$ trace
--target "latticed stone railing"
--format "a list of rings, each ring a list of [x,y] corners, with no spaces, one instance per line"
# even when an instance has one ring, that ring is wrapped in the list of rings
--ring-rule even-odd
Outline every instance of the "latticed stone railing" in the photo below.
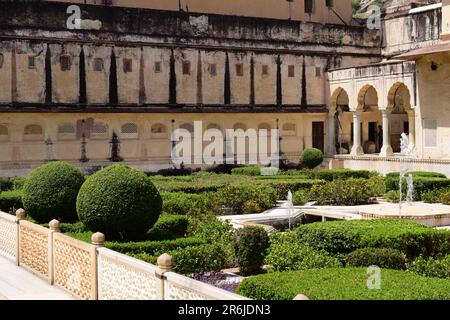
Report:
[[[0,255],[22,267],[47,280],[51,284],[66,290],[79,299],[94,300],[246,300],[246,298],[175,273],[171,272],[172,257],[166,254],[159,257],[157,266],[150,264],[102,247],[105,239],[102,233],[97,233],[92,236],[92,245],[66,236],[59,231],[59,222],[55,220],[51,221],[48,229],[25,220],[25,213],[24,209],[18,209],[15,217],[6,213],[0,212]]]

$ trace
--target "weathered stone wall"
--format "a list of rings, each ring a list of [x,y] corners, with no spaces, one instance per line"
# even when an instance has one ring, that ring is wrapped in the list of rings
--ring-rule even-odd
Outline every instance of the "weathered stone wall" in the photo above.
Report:
[[[442,13],[440,8],[436,8],[420,12],[410,14],[408,10],[386,16],[384,22],[384,45],[383,54],[390,57],[403,53],[409,50],[418,48],[429,45],[439,40],[441,32],[441,23]]]
[[[79,162],[81,142],[80,120],[92,119],[96,130],[88,133],[86,151],[91,163],[109,163],[111,134],[116,132],[121,140],[121,152],[126,161],[142,166],[151,165],[168,166],[171,147],[170,134],[175,126],[199,120],[216,125],[223,131],[241,123],[247,128],[270,127],[282,129],[282,150],[290,160],[296,161],[304,148],[313,145],[312,122],[326,122],[329,93],[325,75],[329,68],[350,66],[380,61],[380,34],[358,27],[266,19],[159,11],[81,5],[83,25],[96,20],[97,30],[67,30],[67,4],[43,2],[34,4],[14,3],[4,4],[0,16],[0,52],[3,60],[0,69],[0,136],[1,146],[0,163],[5,171],[29,167],[47,160],[49,150],[44,141],[51,138],[54,158],[74,162]],[[135,132],[125,132],[122,127],[128,124],[139,129]],[[162,132],[157,124],[162,124],[165,128]]]
[[[111,4],[118,6],[142,8],[178,11],[180,3],[182,10],[193,12],[231,15],[272,18],[281,19],[287,19],[291,16],[292,20],[299,20],[338,24],[349,23],[352,18],[352,11],[351,0],[344,0],[334,1],[333,11],[326,7],[325,1],[315,0],[314,2],[313,15],[305,14],[304,1],[293,1],[291,4],[291,14],[289,14],[289,3],[283,0],[230,0],[226,1],[220,0],[181,0],[181,3],[177,0],[113,0]],[[63,2],[97,4],[101,1],[95,0],[72,0],[68,1],[60,0],[56,0]]]

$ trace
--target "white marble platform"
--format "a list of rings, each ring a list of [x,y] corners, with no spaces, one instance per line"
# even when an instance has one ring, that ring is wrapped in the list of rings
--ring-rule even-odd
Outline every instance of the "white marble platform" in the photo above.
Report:
[[[50,285],[44,280],[19,267],[0,256],[0,300],[75,300],[71,295],[60,289]]]

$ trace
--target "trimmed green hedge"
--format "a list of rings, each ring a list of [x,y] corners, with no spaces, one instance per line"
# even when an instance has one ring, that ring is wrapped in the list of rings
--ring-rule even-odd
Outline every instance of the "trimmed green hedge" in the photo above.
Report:
[[[22,191],[20,190],[14,190],[12,191],[4,191],[0,193],[0,210],[10,213],[14,213],[16,209],[23,208],[22,197]]]
[[[237,293],[256,300],[291,300],[299,294],[303,294],[312,300],[450,300],[450,280],[427,278],[416,274],[403,271],[383,269],[381,273],[381,290],[370,290],[367,285],[368,279],[367,268],[338,268],[336,269],[317,269],[260,275],[245,279],[238,287]]]
[[[162,212],[169,214],[182,215],[186,215],[196,204],[202,196],[197,194],[191,194],[179,192],[162,192],[161,195],[163,202]]]
[[[47,223],[53,219],[57,219],[61,222],[72,222],[77,221],[76,199],[81,186],[85,180],[81,171],[76,167],[70,164],[63,162],[50,162],[33,169],[28,176],[23,187],[23,194],[22,199],[24,208],[28,214],[39,223]]]
[[[246,276],[260,273],[268,249],[270,244],[268,235],[264,228],[256,226],[249,226],[236,230],[235,237],[234,250],[237,264],[240,270],[240,274]]]
[[[298,190],[300,191],[295,191],[293,194],[293,199],[292,201],[294,206],[302,206],[306,204],[310,201],[310,196],[308,191],[304,190]]]
[[[232,174],[237,175],[257,176],[261,176],[261,171],[263,167],[257,166],[253,166],[255,167],[241,167],[232,169]]]
[[[368,204],[376,195],[376,189],[369,179],[360,179],[351,178],[346,180],[338,180],[327,183],[323,185],[315,185],[311,190],[311,198],[315,200],[318,205],[326,205],[349,206]]]
[[[186,235],[189,223],[188,218],[182,215],[161,215],[159,219],[151,229],[147,233],[147,238],[150,240],[168,240],[173,239],[182,238]]]
[[[230,267],[229,261],[226,259],[226,255],[224,254],[224,250],[220,245],[208,244],[204,244],[202,245],[185,247],[180,249],[167,252],[173,257],[172,266],[173,270],[178,273],[187,275],[196,274],[201,274],[218,271]],[[155,265],[157,264],[158,255],[151,255],[143,253],[137,254],[127,254],[133,257]]]
[[[303,190],[309,191],[311,189],[315,186],[325,185],[325,181],[321,180],[289,179],[269,179],[265,180],[258,180],[257,183],[268,186],[272,187],[276,190],[277,200],[283,200],[287,199],[288,191],[294,192],[298,191]]]
[[[219,271],[228,267],[230,267],[227,260],[225,251],[220,244],[203,244],[205,245],[192,246],[169,252],[173,257],[173,268],[174,272],[187,275],[192,274],[202,274],[209,272]]]
[[[421,255],[426,256],[436,256],[450,253],[450,231],[432,229],[410,220],[388,219],[379,219],[377,220],[357,220],[307,224],[296,229],[300,242],[308,245],[317,250],[324,250],[334,255],[345,254],[349,253],[357,249],[369,247],[380,248],[390,248],[399,250],[407,255],[408,258],[414,258]]]
[[[425,259],[427,258],[420,257],[408,266],[408,271],[414,272],[424,276],[430,277],[445,278],[450,278],[450,255],[449,255],[437,260],[431,258]]]
[[[321,165],[324,160],[324,156],[322,151],[318,149],[314,148],[306,148],[303,152],[300,158],[300,162],[302,166],[306,168],[313,169],[320,165]]]
[[[159,255],[164,253],[182,248],[203,245],[205,244],[205,242],[196,238],[179,238],[179,239],[163,241],[153,241],[131,242],[120,243],[118,242],[106,242],[105,247],[118,252],[126,254],[138,254],[143,253],[154,256]]]
[[[227,186],[219,190],[214,196],[212,202],[214,208],[214,212],[223,215],[233,215],[249,213],[256,213],[254,212],[246,212],[246,209],[255,209],[255,204],[259,210],[262,211],[272,208],[276,205],[277,197],[275,189],[268,185],[249,184],[243,183],[241,184],[235,184]],[[252,207],[248,206],[250,201],[252,202]]]
[[[427,172],[416,171],[410,173],[415,177],[436,178],[446,178],[448,177],[444,174],[433,172]],[[400,175],[400,173],[398,172],[394,172],[386,175],[386,178],[392,178],[399,179]]]
[[[342,265],[339,260],[331,256],[324,252],[317,251],[309,247],[299,243],[292,243],[280,241],[281,242],[272,243],[269,249],[269,252],[266,258],[266,264],[270,265],[270,271],[274,271],[281,272],[285,271],[302,270],[313,269],[330,268],[341,267]]]
[[[381,268],[402,270],[406,269],[407,258],[403,253],[398,250],[387,248],[362,248],[364,249],[359,249],[349,254],[346,259],[346,265],[353,267],[364,267],[377,266]]]
[[[156,222],[159,218],[162,208],[162,200],[158,191],[145,174],[137,170],[121,164],[116,164],[101,170],[88,178],[81,188],[77,197],[76,206],[79,218],[87,227],[91,231],[95,232],[99,231],[105,234],[107,239],[122,240],[139,240],[144,239],[146,233]]]
[[[441,203],[443,195],[450,191],[448,188],[444,188],[446,189],[435,189],[428,191],[425,192],[421,194],[421,199],[426,203]]]
[[[321,169],[323,170],[318,170],[304,171],[307,176],[312,179],[316,179],[329,181],[340,180],[345,180],[351,178],[361,178],[368,179],[375,176],[379,176],[379,173],[375,171],[362,170],[340,169]]]
[[[3,191],[9,191],[13,189],[13,183],[11,178],[0,178],[0,192]]]
[[[418,201],[422,200],[421,195],[427,192],[432,190],[443,189],[450,189],[450,179],[439,177],[432,177],[414,176],[413,174],[414,194],[414,199]],[[399,176],[385,178],[386,190],[388,191],[395,190],[399,190]],[[402,186],[403,190],[406,194],[407,185],[405,177]]]
[[[22,190],[25,184],[27,177],[14,177],[16,178],[12,178],[13,188],[13,190]]]

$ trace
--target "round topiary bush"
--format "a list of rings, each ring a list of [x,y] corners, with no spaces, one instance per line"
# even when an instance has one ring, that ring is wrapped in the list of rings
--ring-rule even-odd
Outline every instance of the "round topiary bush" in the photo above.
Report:
[[[260,273],[262,264],[263,264],[266,254],[270,244],[270,240],[266,231],[260,227],[250,226],[237,230],[236,235],[234,249],[235,247],[235,254],[238,266],[239,266],[241,275],[247,276]]]
[[[359,249],[351,253],[347,256],[346,262],[347,266],[356,267],[364,267],[377,266],[381,268],[402,270],[406,269],[407,259],[405,254],[398,250],[387,248],[362,248],[364,249]]]
[[[145,174],[137,170],[124,165],[113,165],[102,170],[89,177],[82,186],[78,195],[76,206],[79,218],[87,227],[90,230],[95,232],[99,231],[105,234],[107,239],[124,240],[138,240],[143,238],[148,230],[155,224],[159,217],[162,209],[162,199],[158,191],[150,180]]]
[[[324,161],[324,157],[322,151],[318,149],[314,148],[308,148],[306,149],[305,149],[301,157],[300,161],[303,167],[310,169],[313,169],[320,165]]]
[[[78,192],[84,181],[84,177],[81,171],[72,165],[64,162],[50,162],[39,167],[31,171],[24,183],[22,200],[24,208],[31,217],[39,223],[47,223],[53,219],[57,219],[62,222],[73,222],[77,220],[76,201]]]

